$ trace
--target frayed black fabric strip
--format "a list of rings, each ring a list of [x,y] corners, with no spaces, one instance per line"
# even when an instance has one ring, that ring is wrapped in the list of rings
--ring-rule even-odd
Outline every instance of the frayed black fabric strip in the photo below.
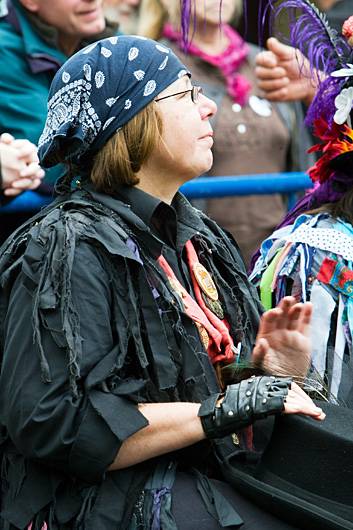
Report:
[[[80,377],[80,370],[79,365],[82,349],[82,340],[80,336],[79,317],[72,301],[71,284],[71,276],[77,240],[83,235],[84,227],[80,219],[75,219],[75,214],[69,214],[60,208],[53,211],[32,229],[30,233],[30,241],[24,259],[32,280],[36,283],[34,293],[33,312],[32,319],[34,340],[37,344],[40,352],[41,374],[44,382],[51,382],[50,370],[42,344],[41,330],[44,325],[44,312],[56,310],[60,318],[60,327],[66,342],[70,383],[74,397],[78,395],[77,381]],[[32,242],[36,247],[40,246],[42,251],[41,255],[34,256],[34,251],[31,255]],[[22,270],[26,271],[26,267]]]

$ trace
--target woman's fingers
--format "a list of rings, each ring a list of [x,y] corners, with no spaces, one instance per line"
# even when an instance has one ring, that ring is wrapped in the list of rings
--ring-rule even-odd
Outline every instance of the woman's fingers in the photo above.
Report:
[[[295,298],[290,296],[286,296],[279,303],[275,309],[268,311],[269,315],[268,318],[271,318],[273,325],[275,329],[291,329],[289,326],[291,319],[291,312],[296,303]],[[276,310],[276,313],[273,312]]]
[[[257,340],[252,353],[252,358],[255,363],[258,364],[262,365],[263,362],[270,348],[268,343],[266,339],[265,338],[261,338]]]
[[[281,308],[277,307],[267,311],[261,316],[259,329],[258,334],[268,334],[272,333],[277,330],[279,323],[283,316],[283,312]]]
[[[38,179],[39,178],[43,178],[45,173],[40,167],[36,161],[34,161],[26,166],[21,172],[20,174],[22,178],[29,178],[33,179],[34,178]]]
[[[9,133],[2,133],[0,137],[0,141],[6,144],[9,144],[13,142],[14,141],[14,137]]]
[[[293,329],[293,326],[300,321],[300,310],[296,309],[293,312],[293,309],[297,304],[294,297],[284,297],[279,303],[278,306],[265,312],[261,317],[258,335],[267,335],[272,333],[279,329]],[[294,316],[294,323],[293,321]]]
[[[269,92],[279,90],[288,86],[290,82],[289,78],[285,76],[284,77],[277,79],[259,79],[257,83],[258,87],[262,90],[267,94]]]
[[[4,195],[10,197],[16,196],[20,194],[23,190],[20,189],[8,188],[4,190],[3,191]]]
[[[256,68],[263,68],[266,73],[267,78],[272,77],[272,71],[278,68],[278,60],[276,56],[272,51],[266,50],[257,54],[256,59]]]
[[[325,414],[320,407],[317,407],[310,397],[305,394],[295,383],[292,383],[292,388],[290,389],[286,398],[285,405],[284,414],[303,414],[311,417],[314,419],[321,420],[325,419]]]
[[[43,177],[39,177],[41,178],[36,178],[32,180],[32,183],[31,186],[27,189],[32,190],[37,189],[41,183]]]
[[[296,50],[292,47],[282,43],[275,37],[270,37],[266,43],[268,50],[275,56],[277,61],[290,61],[294,59],[296,55]]]
[[[11,183],[11,187],[15,189],[23,190],[28,189],[31,185],[32,183],[32,179],[30,178],[22,178],[17,180],[16,180]]]
[[[26,140],[15,140],[12,144],[12,146],[16,149],[17,153],[19,159],[23,160],[28,163],[37,162],[38,164],[38,159],[37,150],[35,146],[28,141]]]
[[[264,91],[262,91],[262,96],[266,98],[267,100],[275,102],[284,102],[288,100],[289,96],[289,91],[288,89],[289,85],[286,86],[277,90],[272,90],[268,92]]]
[[[313,402],[309,395],[296,383],[294,382],[292,382],[291,387],[291,391],[296,395],[307,401],[307,402],[312,404]]]
[[[309,328],[309,327],[311,323],[313,308],[312,303],[308,302],[302,304],[302,309],[298,325],[298,331],[299,331],[304,334],[308,334]]]
[[[255,68],[255,73],[257,78],[262,80],[266,80],[268,81],[276,79],[281,79],[287,76],[286,71],[283,67],[278,66],[272,67],[266,67],[266,62],[261,62],[257,61],[257,65]]]
[[[298,330],[300,321],[301,321],[302,308],[303,304],[298,303],[290,309],[289,313],[288,318],[287,326],[289,330]]]
[[[4,189],[3,192],[5,196],[14,196],[18,195],[24,191],[27,190],[33,190],[37,188],[38,188],[41,183],[42,179],[40,178],[37,178],[33,179],[21,179],[13,182],[11,186],[11,187]]]

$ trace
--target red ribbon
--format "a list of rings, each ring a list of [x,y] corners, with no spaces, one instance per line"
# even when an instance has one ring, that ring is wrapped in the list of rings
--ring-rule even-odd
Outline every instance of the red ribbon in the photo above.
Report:
[[[209,337],[209,344],[207,350],[209,356],[212,363],[215,364],[222,361],[228,363],[233,362],[235,350],[233,340],[229,333],[230,325],[225,319],[221,320],[208,308],[203,299],[200,287],[196,279],[193,269],[194,265],[199,263],[198,257],[192,242],[188,241],[186,244],[187,259],[191,278],[193,285],[196,301],[194,299],[181,284],[175,275],[172,269],[166,260],[161,254],[158,259],[158,263],[164,271],[167,277],[177,288],[177,292],[181,295],[184,305],[185,312],[194,322],[199,324],[205,328]]]

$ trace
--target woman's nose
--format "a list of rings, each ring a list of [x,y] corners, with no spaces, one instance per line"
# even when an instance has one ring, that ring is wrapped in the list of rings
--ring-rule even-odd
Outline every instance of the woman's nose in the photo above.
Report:
[[[200,97],[200,110],[202,118],[202,119],[206,118],[210,118],[214,116],[216,114],[217,110],[217,104],[211,99],[203,94],[200,94],[199,99]]]

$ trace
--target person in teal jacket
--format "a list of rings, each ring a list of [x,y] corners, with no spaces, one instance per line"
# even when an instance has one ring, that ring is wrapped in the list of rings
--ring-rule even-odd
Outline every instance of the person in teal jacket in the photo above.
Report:
[[[10,0],[2,11],[3,16],[0,20],[0,41],[2,45],[0,57],[0,133],[9,132],[16,138],[25,138],[36,145],[44,125],[47,108],[47,98],[50,85],[56,72],[69,56],[91,41],[116,34],[116,27],[108,26],[104,18],[101,4],[90,0],[78,0],[74,2],[66,0],[55,0],[55,2],[46,2],[42,0]],[[47,171],[44,179],[46,183],[53,184],[62,171],[62,167]]]
[[[0,41],[1,45],[0,64],[0,134],[7,132],[17,139],[25,139],[36,145],[44,125],[47,111],[47,98],[51,82],[55,74],[68,57],[84,46],[103,37],[115,36],[118,27],[110,25],[104,20],[101,0],[56,0],[52,3],[45,0],[0,0],[2,8],[0,10]],[[6,213],[6,223],[2,223],[0,242],[4,241],[18,226],[28,218],[28,212]],[[51,196],[55,182],[64,172],[62,165],[47,171],[41,185],[38,189],[39,193]]]

